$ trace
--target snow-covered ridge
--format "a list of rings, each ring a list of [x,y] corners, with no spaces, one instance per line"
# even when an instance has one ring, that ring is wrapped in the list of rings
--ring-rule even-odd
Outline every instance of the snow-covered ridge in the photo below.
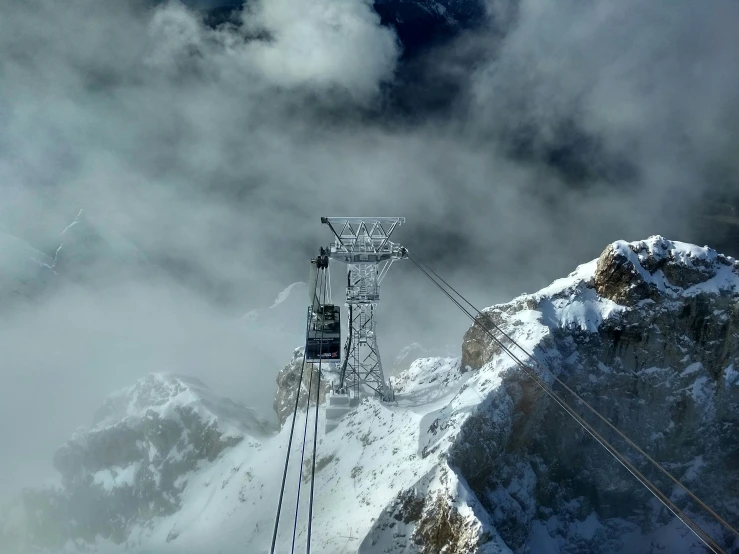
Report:
[[[97,412],[94,425],[88,429],[80,429],[55,452],[54,463],[62,478],[62,489],[25,493],[23,500],[26,510],[26,525],[43,535],[45,529],[57,525],[70,526],[66,536],[79,544],[104,540],[117,544],[124,543],[137,525],[151,525],[150,520],[175,513],[183,507],[182,496],[192,476],[238,445],[242,446],[241,455],[245,459],[261,449],[264,441],[277,432],[276,426],[247,407],[218,395],[196,379],[173,374],[150,374],[133,385],[111,395]]]
[[[24,241],[12,235],[0,232],[0,268],[2,268],[3,274],[7,274],[15,270],[20,271],[29,263],[34,267],[44,267],[50,269],[53,267],[53,258],[37,250]]]
[[[726,457],[736,450],[739,396],[735,369],[739,360],[739,345],[734,332],[739,324],[739,266],[734,259],[712,250],[655,236],[639,242],[617,241],[607,246],[601,256],[539,291],[487,309],[481,319],[497,324],[527,350],[515,353],[540,369],[543,379],[551,381],[550,369],[648,452],[656,456],[690,486],[696,487],[734,522],[739,521],[739,508],[729,491],[739,479],[737,471],[726,472]],[[463,476],[475,475],[480,463],[491,465],[490,474],[473,486],[509,547],[540,552],[582,551],[593,552],[651,551],[652,547],[683,554],[698,548],[687,530],[657,506],[646,507],[654,500],[613,465],[607,454],[591,441],[582,441],[561,412],[551,405],[479,326],[468,330],[463,346],[463,366],[477,377],[498,375],[504,384],[489,391],[490,407],[482,406],[462,424],[461,436],[449,450]],[[711,526],[677,490],[671,498],[705,525]],[[643,510],[652,510],[647,520],[638,519]],[[492,452],[482,445],[497,444]]]
[[[739,262],[730,256],[726,256],[706,246],[700,247],[687,243],[672,241],[656,235],[641,241],[629,242],[621,240],[611,243],[600,258],[580,265],[566,277],[555,280],[552,284],[535,293],[521,295],[510,302],[515,302],[527,297],[538,298],[557,295],[576,288],[578,284],[590,282],[608,269],[604,265],[605,260],[612,261],[616,267],[612,267],[610,273],[602,276],[604,280],[617,275],[617,270],[628,271],[633,269],[635,279],[643,281],[655,287],[662,293],[669,295],[692,295],[702,291],[739,290]],[[691,278],[697,282],[689,282],[687,278]]]
[[[599,258],[580,265],[566,277],[558,279],[548,286],[534,293],[522,295],[503,305],[486,308],[483,313],[516,311],[518,323],[525,324],[530,317],[542,321],[552,328],[579,329],[595,333],[605,320],[637,302],[653,302],[658,299],[694,297],[701,294],[739,294],[739,262],[731,257],[723,255],[708,247],[700,247],[655,235],[645,240],[632,242],[616,241],[610,244]]]
[[[0,231],[0,298],[7,306],[9,301],[22,300],[39,301],[64,283],[81,282],[103,284],[112,282],[114,277],[130,275],[149,278],[158,276],[158,270],[140,249],[118,233],[99,223],[95,223],[80,210],[74,220],[56,237],[49,237],[49,245],[56,241],[55,252],[53,256],[38,250],[21,238]]]
[[[739,264],[735,259],[723,255],[708,247],[701,247],[676,241],[670,241],[660,236],[654,236],[644,241],[628,243],[621,240],[610,245],[612,260],[629,267],[639,275],[634,278],[635,286],[643,282],[652,290],[671,297],[696,295],[705,292],[713,293],[736,291],[739,284]],[[623,272],[623,267],[614,268],[614,273]]]
[[[180,410],[187,409],[198,415],[205,424],[215,424],[218,430],[226,436],[237,436],[246,435],[256,438],[263,439],[275,433],[274,425],[254,410],[230,399],[220,396],[196,378],[172,373],[153,373],[138,381],[134,385],[111,394],[95,415],[93,431],[97,432],[103,429],[123,422],[134,425],[141,420],[154,414],[163,419],[177,418]]]
[[[55,454],[54,463],[67,484],[77,484],[88,481],[88,476],[112,469],[115,474],[130,472],[128,482],[135,489],[147,481],[140,474],[147,473],[161,484],[161,472],[181,473],[194,469],[202,461],[215,459],[224,449],[244,441],[257,446],[276,432],[275,425],[246,406],[216,394],[197,379],[174,374],[150,374],[133,385],[110,395],[96,414],[94,424],[90,429],[80,428]]]
[[[273,309],[284,302],[296,291],[299,293],[304,293],[307,285],[303,282],[297,282],[288,286],[287,288],[280,292],[269,309]]]
[[[304,315],[305,309],[308,303],[308,285],[304,282],[297,282],[290,285],[280,292],[269,307],[253,309],[245,313],[242,317],[242,321],[248,324],[256,324],[276,329],[280,329],[287,327],[291,329],[297,326],[287,324],[292,320],[286,316],[291,316],[294,320],[297,313]],[[299,323],[297,328],[303,329],[305,320],[298,317]]]

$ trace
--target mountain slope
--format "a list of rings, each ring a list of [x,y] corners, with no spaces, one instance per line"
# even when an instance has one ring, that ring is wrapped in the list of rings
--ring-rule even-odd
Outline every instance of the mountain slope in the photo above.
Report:
[[[22,239],[10,234],[0,232],[0,298],[8,300],[38,300],[54,286],[69,282],[105,284],[124,277],[149,278],[156,276],[158,270],[147,258],[145,254],[121,235],[93,221],[80,211],[72,222],[61,231],[58,237],[50,237],[47,242],[56,244],[53,256],[36,249]]]
[[[312,549],[325,554],[350,552],[399,554],[526,553],[700,553],[706,549],[614,460],[526,378],[486,335],[474,326],[465,334],[461,358],[423,358],[393,379],[397,402],[386,405],[368,397],[329,434],[319,433]],[[734,525],[739,524],[739,356],[739,262],[710,250],[653,236],[644,242],[614,242],[596,259],[540,291],[485,310],[481,320],[496,323]],[[125,535],[113,535],[102,525],[66,547],[73,553],[82,545],[98,552],[182,553],[268,551],[291,421],[289,417],[277,435],[252,436],[248,426],[223,436],[243,437],[180,471],[177,489],[171,489],[171,508],[133,518],[118,504],[95,504],[121,525]],[[682,492],[646,467],[631,451],[630,458],[728,551],[739,547]],[[301,440],[293,449],[277,550],[286,551],[291,542]],[[66,452],[82,452],[76,467],[88,467],[87,472],[68,471],[62,496],[74,496],[97,474],[86,460],[95,451],[78,447],[91,439],[73,438],[56,457],[71,458]],[[106,427],[80,436],[112,437],[131,412],[133,393],[126,393],[99,414]],[[114,486],[133,487],[135,498],[148,498],[161,489],[123,471],[110,476]],[[308,470],[304,474],[296,543],[305,544]],[[177,414],[146,401],[167,427]],[[6,519],[5,536],[19,528],[16,519]],[[296,437],[303,431],[305,411],[296,420]],[[553,376],[542,370],[542,377],[551,384]]]
[[[5,529],[6,536],[24,529],[38,546],[58,547],[65,543],[72,550],[94,541],[125,543],[139,526],[150,526],[153,519],[165,517],[182,509],[181,493],[187,486],[189,475],[216,460],[225,449],[242,443],[248,453],[261,447],[261,443],[275,433],[273,425],[248,408],[214,393],[197,379],[170,374],[152,374],[130,387],[111,395],[97,413],[91,429],[82,429],[58,449],[54,457],[54,465],[62,477],[62,488],[25,492],[15,512],[15,525]],[[23,551],[21,545],[11,542],[16,551]]]

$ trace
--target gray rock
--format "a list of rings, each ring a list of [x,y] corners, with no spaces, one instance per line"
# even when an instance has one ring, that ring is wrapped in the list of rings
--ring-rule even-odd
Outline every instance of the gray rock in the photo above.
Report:
[[[277,390],[273,405],[274,409],[277,414],[280,427],[291,416],[295,407],[296,395],[300,395],[298,401],[298,410],[305,410],[309,396],[313,405],[315,401],[318,382],[317,377],[317,368],[312,364],[305,364],[302,380],[298,386],[303,365],[303,348],[296,348],[292,360],[277,375]],[[319,397],[319,402],[324,404],[326,395],[331,390],[331,377],[327,374],[323,374],[321,383]]]
[[[549,298],[527,297],[489,310],[479,319],[484,323],[494,322],[516,336],[515,316],[526,310],[540,310],[540,320],[548,325],[547,336],[539,342],[533,354],[558,377],[735,526],[739,525],[739,358],[738,326],[739,278],[736,261],[709,250],[692,258],[661,237],[654,237],[645,243],[609,245],[597,261],[593,280],[582,279],[560,294],[562,298],[585,298],[593,288],[598,296],[626,307],[612,311],[594,330],[576,329],[544,316]],[[502,384],[465,423],[448,456],[479,497],[505,540],[515,551],[525,552],[533,523],[554,517],[565,527],[551,531],[552,537],[564,537],[567,552],[621,552],[624,534],[639,529],[644,533],[669,521],[673,515],[653,508],[653,497],[517,368],[506,373]],[[673,491],[672,500],[703,522],[711,519],[666,480],[558,385],[553,388],[631,458],[666,491]],[[499,355],[498,346],[479,327],[468,330],[463,348],[463,365],[476,370]],[[566,527],[592,515],[601,523],[598,532],[589,539],[568,537]],[[520,492],[524,484],[531,489],[535,504],[530,506]],[[546,371],[537,366],[536,371],[552,382]]]

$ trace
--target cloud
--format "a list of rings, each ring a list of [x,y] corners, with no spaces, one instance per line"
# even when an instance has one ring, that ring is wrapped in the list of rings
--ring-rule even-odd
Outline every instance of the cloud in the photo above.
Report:
[[[309,85],[324,88],[335,93],[337,89],[345,89],[354,101],[365,102],[377,97],[380,84],[391,78],[400,48],[391,29],[379,27],[379,17],[366,2],[337,3],[330,0],[319,0],[315,2],[302,2],[294,0],[256,3],[255,8],[246,10],[243,15],[244,27],[247,31],[260,31],[270,36],[270,40],[249,42],[245,54],[273,84],[283,87],[295,87]]]
[[[244,95],[274,93],[274,89],[302,89],[331,100],[331,95],[362,104],[377,98],[381,84],[391,78],[399,52],[399,46],[391,30],[379,26],[379,18],[367,3],[361,2],[338,3],[325,0],[310,3],[293,0],[279,0],[275,2],[256,2],[241,13],[241,26],[227,25],[215,30],[204,27],[201,18],[182,4],[170,3],[155,11],[147,30],[153,47],[143,62],[148,66],[174,75],[191,71],[196,67],[214,83],[242,87]]]
[[[292,251],[304,237],[279,234],[306,227],[289,219],[299,214],[300,198],[274,188],[282,178],[295,187],[302,169],[287,171],[285,155],[300,157],[299,145],[310,139],[312,121],[299,115],[314,102],[329,110],[335,102],[357,109],[374,102],[384,79],[391,78],[398,49],[392,32],[380,26],[370,7],[362,2],[328,3],[279,2],[253,6],[243,27],[206,28],[199,15],[174,2],[154,8],[138,3],[72,1],[64,6],[41,0],[4,6],[0,30],[2,81],[0,88],[0,183],[2,227],[22,236],[50,254],[68,237],[59,234],[82,208],[96,226],[131,239],[165,269],[185,259],[216,298],[224,281],[243,290],[224,292],[233,314],[264,303],[288,283],[269,260],[305,255],[305,250]],[[96,283],[59,285],[42,303],[5,317],[0,335],[4,353],[1,401],[6,416],[23,413],[25,422],[0,434],[12,456],[3,458],[3,491],[19,481],[44,477],[53,450],[77,425],[88,423],[92,410],[110,391],[152,371],[172,370],[198,375],[213,386],[269,411],[278,362],[265,368],[265,356],[252,352],[242,325],[174,285],[162,288],[158,280],[131,281],[131,274],[105,256]],[[285,364],[294,345],[285,346]]]
[[[488,2],[491,22],[412,61],[424,87],[454,91],[443,109],[397,113],[392,106],[413,104],[410,88],[396,87],[408,65],[392,31],[381,26],[370,5],[360,0],[262,0],[240,13],[241,24],[208,28],[197,13],[181,4],[79,0],[64,2],[3,0],[0,28],[0,226],[52,255],[61,232],[82,207],[94,221],[130,239],[157,264],[218,305],[219,310],[182,287],[173,292],[110,269],[102,276],[108,288],[64,287],[31,311],[6,316],[0,337],[7,351],[0,402],[10,414],[34,408],[32,432],[13,431],[18,453],[47,463],[47,451],[66,436],[107,392],[147,373],[175,366],[246,402],[269,405],[277,367],[264,367],[249,358],[248,339],[232,331],[233,315],[270,302],[283,287],[306,276],[308,259],[331,235],[319,222],[320,215],[404,215],[408,221],[395,236],[483,306],[541,286],[597,255],[612,240],[659,233],[682,240],[698,240],[690,208],[719,185],[736,188],[737,100],[739,93],[735,4],[711,0],[697,8],[686,0],[634,2],[568,0],[554,4],[533,0]],[[380,343],[388,366],[393,352],[411,342],[458,343],[467,324],[409,265],[398,263],[385,283],[379,321]],[[17,482],[26,465],[21,458],[4,459],[2,473]],[[52,393],[59,382],[64,385],[63,403]]]
[[[705,169],[709,159],[723,156],[735,140],[736,103],[739,71],[729,60],[730,53],[736,49],[738,40],[729,23],[738,15],[736,3],[717,0],[697,8],[692,2],[589,2],[569,1],[554,5],[531,0],[520,3],[517,21],[494,57],[474,76],[475,114],[483,112],[498,134],[533,129],[539,146],[558,143],[567,124],[600,143],[599,153],[623,157],[637,172],[632,181],[649,192],[702,190],[710,184]]]

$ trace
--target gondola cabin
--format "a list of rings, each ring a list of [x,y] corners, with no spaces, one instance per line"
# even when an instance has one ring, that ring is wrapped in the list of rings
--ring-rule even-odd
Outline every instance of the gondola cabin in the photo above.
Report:
[[[306,363],[316,363],[323,361],[339,362],[340,358],[341,340],[340,307],[335,305],[327,304],[315,306],[315,309],[309,308],[309,317],[305,353]]]

